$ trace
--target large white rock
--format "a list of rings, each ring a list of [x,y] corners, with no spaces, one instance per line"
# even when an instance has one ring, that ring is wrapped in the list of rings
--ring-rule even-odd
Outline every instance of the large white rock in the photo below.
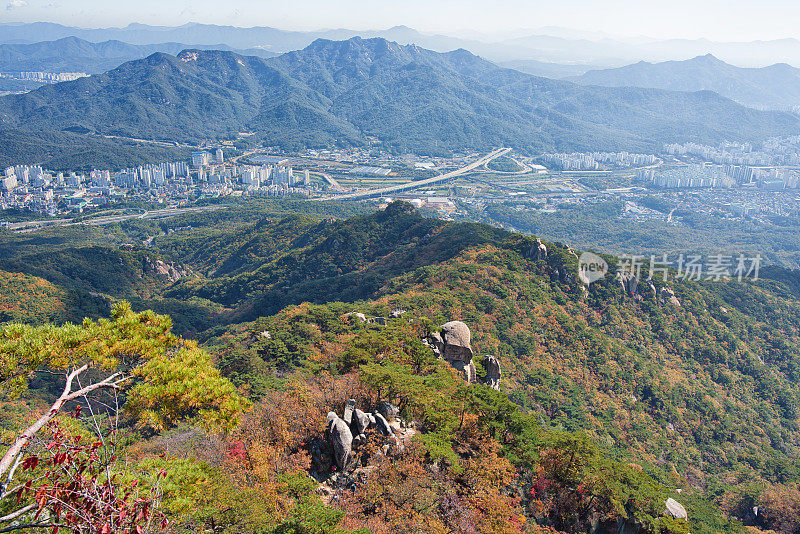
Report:
[[[441,330],[444,343],[444,348],[442,356],[449,362],[456,361],[470,362],[473,356],[473,352],[471,346],[471,333],[469,327],[464,323],[460,321],[451,321],[441,326]]]
[[[672,498],[668,498],[665,503],[665,514],[677,519],[688,519],[688,515],[686,510],[682,504]]]

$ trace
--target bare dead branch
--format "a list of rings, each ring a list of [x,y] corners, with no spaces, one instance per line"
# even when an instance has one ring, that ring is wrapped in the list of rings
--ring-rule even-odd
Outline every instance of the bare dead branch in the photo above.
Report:
[[[24,524],[8,526],[9,527],[0,528],[0,534],[13,531],[34,528],[51,528],[57,526],[61,528],[72,529],[72,527],[65,525],[59,525],[52,523],[32,523],[28,524]]]
[[[20,436],[8,449],[0,461],[0,477],[4,475],[14,466],[18,463],[20,453],[29,440],[35,435],[51,420],[55,417],[65,403],[87,394],[98,389],[105,388],[117,389],[129,377],[123,377],[120,373],[116,373],[99,382],[87,386],[73,392],[72,387],[73,381],[82,373],[88,369],[88,365],[84,365],[72,371],[68,376],[63,393],[54,403],[46,414],[41,417],[23,432]],[[10,481],[10,475],[9,480],[0,487],[0,491],[4,489]],[[0,498],[4,493],[0,492]]]
[[[0,522],[8,522],[13,520],[17,518],[26,513],[35,509],[37,505],[35,503],[24,507],[16,511],[6,515],[0,518]]]

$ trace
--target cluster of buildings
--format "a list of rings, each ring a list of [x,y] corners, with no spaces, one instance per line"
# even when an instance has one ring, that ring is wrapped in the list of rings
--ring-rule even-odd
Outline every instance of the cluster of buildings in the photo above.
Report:
[[[721,187],[732,187],[735,182],[725,171],[721,166],[705,165],[687,165],[689,166],[641,169],[638,173],[638,178],[642,181],[646,181],[663,188],[698,188]]]
[[[85,209],[107,205],[124,198],[157,201],[169,200],[178,202],[187,200],[194,183],[185,162],[172,162],[125,169],[115,172],[107,170],[92,170],[89,174],[68,173],[47,171],[40,166],[18,165],[6,168],[0,180],[0,209],[23,209],[55,215],[60,213],[81,212]]]
[[[322,188],[319,182],[312,181],[308,170],[297,172],[287,165],[238,165],[225,162],[223,151],[219,149],[212,155],[206,151],[192,154],[191,161],[164,162],[113,171],[107,170],[93,170],[87,174],[71,172],[67,173],[49,171],[39,166],[16,165],[6,168],[0,178],[0,209],[22,209],[51,214],[80,213],[87,209],[104,206],[123,200],[139,200],[180,205],[197,198],[236,195],[283,196],[296,195],[308,195]]]
[[[591,153],[576,153],[566,154],[560,153],[543,155],[538,159],[551,168],[567,171],[598,170],[605,168],[627,168],[647,166],[656,164],[659,160],[657,156],[648,154],[634,154],[626,152],[615,152],[611,153],[601,152],[593,152]]]
[[[725,187],[730,188],[738,185],[747,188],[758,188],[771,191],[800,188],[800,170],[783,167],[764,168],[735,165],[717,165],[705,163],[642,169],[637,172],[640,181],[648,182],[662,188],[696,188]]]
[[[298,157],[325,160],[333,162],[359,165],[381,169],[382,174],[387,167],[408,167],[414,169],[432,169],[440,167],[455,166],[470,163],[470,154],[456,154],[446,157],[427,156],[409,153],[405,154],[396,154],[364,148],[342,148],[340,149],[306,149],[299,152]]]
[[[4,73],[0,76],[3,76],[17,79],[31,81],[47,83],[55,83],[75,80],[76,79],[89,76],[87,73],[69,72],[15,72],[13,73]]]
[[[309,195],[319,189],[319,185],[312,182],[309,171],[306,169],[296,174],[291,166],[281,165],[265,165],[258,166],[246,165],[238,166],[234,165],[212,173],[207,176],[206,182],[212,186],[217,185],[240,190],[244,193],[251,195],[270,196]]]
[[[757,150],[749,143],[726,142],[716,147],[694,143],[674,144],[669,144],[664,147],[665,154],[676,156],[693,156],[711,163],[750,166],[774,166],[778,165],[791,166],[800,165],[800,135],[784,138],[770,138],[763,143],[761,148]]]

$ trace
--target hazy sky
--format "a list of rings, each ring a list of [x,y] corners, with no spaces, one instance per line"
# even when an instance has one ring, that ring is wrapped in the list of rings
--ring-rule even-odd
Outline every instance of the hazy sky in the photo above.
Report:
[[[468,29],[492,32],[552,25],[626,36],[643,35],[658,38],[678,37],[733,41],[800,37],[800,2],[793,0],[568,0],[543,1],[503,0],[155,0],[1,0],[7,7],[0,10],[0,22],[48,21],[84,27],[124,26],[132,22],[161,25],[178,25],[188,22],[198,22],[247,26],[264,25],[290,29],[348,28],[359,29],[379,29],[401,24],[425,31],[449,32]]]

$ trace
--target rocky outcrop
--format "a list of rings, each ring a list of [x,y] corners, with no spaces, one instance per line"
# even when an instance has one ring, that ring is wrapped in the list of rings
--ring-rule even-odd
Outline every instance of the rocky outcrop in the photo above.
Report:
[[[377,429],[382,435],[387,436],[392,436],[394,432],[391,426],[387,420],[379,413],[374,413],[375,421],[375,425]]]
[[[387,317],[368,317],[363,313],[353,311],[355,312],[350,312],[344,315],[346,317],[352,317],[363,323],[373,324],[386,325],[387,321]]]
[[[352,423],[356,402],[354,399],[350,399],[347,404],[343,413],[342,419],[349,425],[353,424]]]
[[[486,370],[485,384],[492,388],[499,391],[501,377],[502,373],[499,361],[495,356],[488,355],[483,358],[483,365]]]
[[[672,517],[676,519],[688,519],[688,515],[686,510],[684,506],[680,503],[672,498],[668,498],[665,503],[665,509],[664,514]]]
[[[541,240],[540,238],[536,238],[536,239],[530,250],[528,255],[535,260],[543,260],[547,258],[548,252],[547,248]]]
[[[329,412],[327,418],[327,424],[326,437],[331,448],[336,466],[340,469],[345,469],[348,465],[352,449],[353,437],[352,433],[347,423],[333,412]]]
[[[679,299],[675,295],[674,291],[670,288],[665,286],[660,289],[659,296],[659,300],[662,304],[669,303],[677,307],[681,307],[681,303]]]
[[[377,439],[383,455],[391,450],[400,451],[404,450],[407,442],[416,434],[415,425],[401,419],[397,408],[389,402],[381,402],[374,413],[365,412],[357,408],[355,399],[350,399],[345,406],[342,419],[334,412],[327,413],[324,439],[316,438],[309,444],[313,464],[312,475],[319,481],[335,479],[338,474],[352,471],[355,466],[354,452],[368,441]],[[392,417],[390,421],[380,411]]]
[[[360,435],[364,433],[369,426],[371,422],[369,416],[364,412],[358,409],[354,409],[353,418],[351,425],[355,435]]]
[[[471,333],[469,327],[461,321],[450,321],[440,327],[441,332],[431,332],[422,342],[429,346],[435,354],[446,361],[452,366],[461,372],[466,381],[474,384],[477,380],[477,373],[472,359],[474,355],[471,345]]]
[[[154,260],[150,258],[144,258],[144,269],[145,273],[157,275],[165,278],[170,282],[175,282],[189,274],[184,267],[174,263],[167,263],[161,260]]]
[[[377,412],[384,417],[387,421],[392,422],[396,419],[399,414],[398,408],[392,404],[386,401],[383,401],[378,404]]]
[[[443,346],[440,350],[443,358],[449,362],[456,361],[470,362],[474,356],[471,346],[471,333],[469,327],[464,323],[460,321],[451,321],[441,326],[443,342]]]
[[[632,273],[628,272],[621,272],[616,276],[619,282],[622,290],[625,295],[633,297],[636,293],[638,288],[639,278]]]

